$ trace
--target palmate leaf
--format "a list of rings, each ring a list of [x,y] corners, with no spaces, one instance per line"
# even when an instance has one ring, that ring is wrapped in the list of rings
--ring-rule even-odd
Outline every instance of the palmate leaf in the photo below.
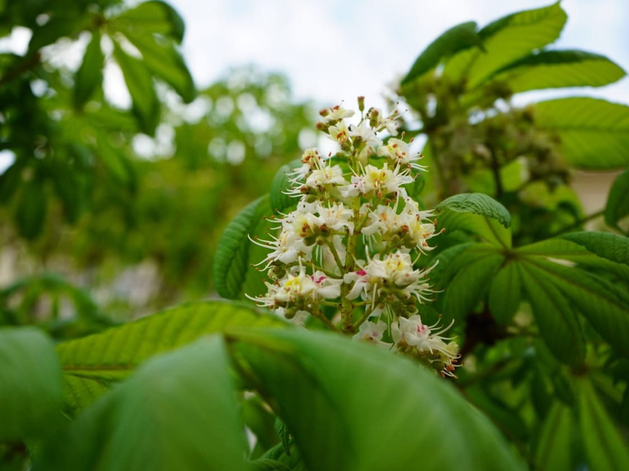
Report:
[[[545,280],[559,290],[571,303],[573,307],[579,310],[606,341],[624,355],[629,355],[629,345],[626,341],[629,335],[629,295],[602,278],[584,271],[564,266],[544,259],[540,257],[525,257],[523,263],[532,268],[542,272]]]
[[[479,256],[467,263],[457,272],[445,291],[443,305],[443,314],[445,319],[449,320],[453,319],[458,321],[462,319],[468,314],[472,313],[479,302],[483,299],[489,288],[492,279],[500,267],[504,260],[504,256],[494,251],[479,252]]]
[[[492,75],[487,82],[505,82],[513,94],[538,89],[587,86],[597,87],[609,84],[621,79],[625,74],[624,70],[605,56],[577,50],[552,50],[543,51],[529,55],[504,67]]]
[[[140,363],[152,356],[184,345],[203,335],[224,331],[235,326],[281,326],[286,324],[278,318],[270,315],[263,315],[248,306],[220,301],[213,301],[186,305],[150,316],[98,334],[58,344],[57,351],[62,367],[66,400],[73,409],[83,408],[105,392],[112,384],[129,376]]]
[[[138,34],[155,33],[170,37],[178,43],[182,41],[185,30],[183,19],[180,16],[171,6],[164,2],[160,1],[150,1],[142,3],[133,9],[125,11],[120,15],[110,20],[111,26],[116,29],[135,32]]]
[[[562,238],[570,241],[582,246],[587,250],[603,258],[620,264],[629,265],[629,238],[610,233],[596,232],[591,232],[574,232],[562,236]]]
[[[518,253],[522,254],[540,256],[555,259],[564,260],[577,263],[583,267],[599,269],[612,273],[622,279],[629,280],[629,265],[623,263],[619,263],[603,256],[601,250],[604,250],[605,244],[601,247],[592,247],[593,251],[591,251],[582,243],[578,243],[574,240],[571,240],[572,236],[568,234],[564,236],[545,240],[531,244],[518,248]],[[612,256],[616,251],[612,251],[608,256]],[[609,246],[607,250],[609,253]]]
[[[271,237],[267,234],[275,224],[265,218],[271,218],[274,213],[270,206],[268,195],[256,200],[243,209],[229,224],[219,239],[215,255],[214,270],[214,281],[217,292],[223,297],[229,299],[242,299],[245,293],[251,296],[255,296],[266,291],[263,281],[265,275],[257,270],[251,265],[259,262],[265,258],[269,250],[258,246],[249,239],[258,237],[266,241]]]
[[[135,375],[81,414],[47,451],[42,460],[42,469],[65,471],[97,471],[184,470],[190,471],[223,470],[245,471],[245,442],[244,431],[236,402],[228,355],[223,341],[219,336],[200,340],[176,351],[154,358],[141,367]]]
[[[517,312],[521,299],[522,284],[518,266],[514,261],[506,261],[494,277],[491,283],[488,295],[488,304],[491,314],[498,323],[504,325],[508,325],[511,321]]]
[[[620,220],[629,214],[629,169],[627,169],[614,180],[608,197],[605,209],[605,220],[608,225],[618,228],[618,224]]]
[[[534,264],[522,262],[520,268],[523,284],[532,307],[541,336],[553,354],[564,363],[575,366],[582,363],[585,355],[585,342],[577,316],[569,302],[555,285],[553,278]]]
[[[465,230],[478,235],[493,244],[507,247],[511,247],[511,233],[508,229],[511,222],[511,216],[504,206],[487,195],[480,193],[460,194],[448,198],[437,205],[434,209],[438,215],[439,228],[445,228],[450,231],[457,230]]]
[[[478,25],[474,22],[467,22],[454,26],[443,33],[436,39],[418,56],[407,75],[401,82],[402,85],[409,83],[435,67],[444,59],[464,49],[476,46],[483,47],[480,38],[476,30]]]
[[[572,454],[572,436],[574,431],[575,423],[573,412],[570,408],[559,401],[555,401],[551,409],[544,420],[541,430],[535,456],[537,464],[542,471],[572,471],[575,469]]]
[[[186,65],[184,60],[172,41],[162,40],[149,33],[141,34],[132,34],[126,31],[126,36],[138,49],[142,55],[143,63],[147,69],[159,79],[171,86],[181,97],[184,103],[190,103],[196,96],[196,90],[193,79]]]
[[[629,469],[629,449],[628,445],[614,425],[588,379],[584,377],[579,382],[579,398],[578,405],[580,430],[589,468],[595,471],[619,471]]]
[[[528,54],[553,42],[558,38],[567,18],[558,2],[547,7],[519,12],[506,16],[491,23],[478,32],[483,42],[484,52],[476,49],[469,49],[458,53],[445,65],[444,76],[456,81],[466,77],[467,89],[472,89],[482,84],[486,79],[506,65]]]
[[[269,198],[270,205],[272,210],[283,212],[292,205],[296,205],[298,200],[284,193],[289,190],[292,186],[289,175],[293,171],[302,165],[300,158],[289,163],[282,166],[275,175],[271,186]]]
[[[138,122],[141,131],[149,135],[153,135],[160,120],[160,104],[154,87],[152,75],[146,67],[142,60],[131,56],[124,52],[118,44],[114,41],[114,57],[122,71],[125,81],[127,87],[132,99],[132,110]]]
[[[485,471],[511,469],[522,469],[521,463],[513,456],[507,444],[485,417],[473,408],[447,384],[439,380],[433,373],[418,367],[409,361],[373,347],[343,339],[335,335],[289,330],[284,333],[277,331],[238,333],[233,335],[233,348],[241,369],[260,389],[288,426],[307,468],[311,471],[360,471],[421,469],[427,471],[448,469]]]
[[[52,342],[41,332],[33,328],[0,328],[0,418],[0,443],[7,441],[18,441],[46,435],[50,426],[61,419],[62,393],[59,363],[55,354]]]
[[[101,49],[101,33],[97,30],[92,31],[92,38],[86,49],[81,65],[75,74],[74,101],[75,107],[81,109],[101,84],[103,79],[104,54]]]
[[[567,161],[578,168],[589,169],[610,169],[629,165],[629,107],[599,99],[584,97],[573,97],[540,102],[535,105],[535,125],[538,129],[557,134],[561,140],[562,151]]]

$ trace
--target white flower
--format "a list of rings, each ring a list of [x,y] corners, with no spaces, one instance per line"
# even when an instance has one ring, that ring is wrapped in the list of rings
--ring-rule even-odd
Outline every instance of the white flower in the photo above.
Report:
[[[312,170],[312,171],[306,180],[304,186],[307,188],[312,188],[321,191],[328,189],[333,186],[337,186],[346,185],[347,183],[343,175],[343,171],[339,165],[332,166],[326,166],[319,169]]]
[[[419,170],[426,171],[427,167],[419,165],[417,161],[424,157],[420,153],[414,154],[410,152],[408,144],[402,140],[394,138],[388,140],[386,145],[378,147],[377,152],[377,156],[385,157],[392,161],[393,165],[397,166],[398,165],[405,167],[409,167]]]
[[[328,207],[319,204],[317,210],[321,224],[335,231],[342,231],[346,228],[351,235],[354,229],[354,224],[352,221],[354,215],[352,210],[344,206],[343,203],[335,203]]]
[[[369,125],[367,121],[362,121],[359,126],[352,125],[349,129],[351,137],[357,138],[364,142],[367,147],[374,149],[382,145],[382,141],[377,137],[373,129]]]
[[[387,328],[387,324],[380,320],[376,323],[367,321],[360,325],[359,330],[353,337],[354,340],[360,340],[364,341],[388,348],[392,345],[382,341],[383,335]]]
[[[381,168],[371,165],[367,165],[364,169],[362,174],[352,176],[351,183],[343,187],[339,187],[342,196],[348,198],[354,197],[359,195],[368,197],[375,196],[379,198],[402,191],[402,186],[413,182],[413,178],[405,171],[400,172],[398,167],[392,170],[386,167]]]
[[[305,307],[314,303],[321,299],[332,299],[340,297],[340,290],[341,280],[337,280],[327,277],[324,273],[317,271],[311,275],[307,274],[305,268],[301,267],[299,272],[295,275],[289,273],[285,278],[273,284],[269,283],[265,283],[268,289],[267,295],[256,298],[250,298],[261,305],[272,309],[294,305],[295,306]]]
[[[390,135],[395,136],[398,134],[397,127],[399,126],[395,120],[399,115],[396,109],[389,116],[385,117],[383,115],[382,110],[373,107],[370,113],[370,117],[378,117],[374,120],[377,131],[380,131],[386,129]]]
[[[360,296],[364,299],[372,298],[374,302],[377,297],[379,288],[385,286],[398,288],[403,296],[413,295],[417,297],[416,292],[422,292],[429,288],[427,284],[424,288],[423,271],[413,269],[413,264],[409,254],[397,251],[388,255],[381,261],[377,255],[358,271],[346,274],[344,278],[345,283],[355,283],[347,296],[349,300]]]
[[[448,326],[437,331],[434,330],[438,323],[431,326],[423,324],[420,315],[414,315],[407,319],[403,317],[399,317],[399,324],[392,324],[392,334],[395,345],[404,344],[417,348],[419,352],[427,351],[431,353],[440,352],[451,358],[455,358],[458,354],[452,352],[452,348],[446,348],[448,344],[443,340],[452,340],[452,338],[440,336],[452,327],[453,321]]]
[[[332,107],[324,111],[328,113],[324,117],[324,123],[330,123],[335,122],[347,118],[351,117],[355,114],[353,110],[348,110],[343,108],[339,105],[335,105],[337,106]]]
[[[453,322],[448,326],[437,331],[434,330],[438,323],[432,326],[424,325],[419,315],[414,315],[407,319],[403,317],[399,317],[399,323],[392,324],[392,337],[397,347],[403,350],[408,347],[412,347],[418,355],[428,357],[429,361],[442,363],[444,365],[442,370],[443,374],[453,376],[454,364],[459,357],[458,346],[455,342],[446,343],[445,340],[451,340],[453,339],[441,336],[452,326]]]
[[[333,140],[337,141],[342,148],[345,148],[349,143],[349,131],[347,127],[343,121],[339,121],[336,125],[330,126],[328,130],[329,137]]]

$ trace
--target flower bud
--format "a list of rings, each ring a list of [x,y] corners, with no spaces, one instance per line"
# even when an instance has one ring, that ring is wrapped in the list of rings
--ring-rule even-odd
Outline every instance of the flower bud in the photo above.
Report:
[[[365,98],[364,96],[360,96],[357,98],[358,104],[358,108],[360,112],[363,112],[364,110],[364,104]]]

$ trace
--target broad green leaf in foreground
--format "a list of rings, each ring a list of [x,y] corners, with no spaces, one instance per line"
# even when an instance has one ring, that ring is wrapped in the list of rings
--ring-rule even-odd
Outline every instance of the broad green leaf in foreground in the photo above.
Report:
[[[343,339],[333,334],[317,334],[289,329],[285,331],[245,332],[232,335],[233,347],[240,367],[263,392],[288,426],[307,468],[311,471],[368,471],[420,469],[426,471],[450,469],[461,471],[521,470],[523,465],[513,455],[508,445],[487,418],[467,403],[454,389],[430,372],[409,361],[373,347]]]
[[[218,337],[199,339],[193,344],[153,359],[142,366],[134,376],[86,410],[70,425],[67,433],[59,437],[60,445],[50,449],[42,464],[44,470],[67,471],[130,471],[151,470],[222,471],[227,470],[244,471],[245,439],[229,369],[229,360],[222,339]]]
[[[17,441],[45,435],[49,426],[61,417],[62,393],[59,363],[55,354],[52,342],[41,331],[31,328],[5,328],[0,330],[0,443],[7,441]]]
[[[562,149],[566,159],[571,164],[584,169],[606,169],[617,168],[629,165],[629,106],[613,103],[600,99],[585,97],[573,97],[545,101],[535,104],[535,126],[539,129],[557,134],[561,140]]]
[[[209,333],[222,332],[234,326],[281,326],[286,324],[278,318],[271,315],[264,315],[247,306],[220,301],[213,301],[186,305],[159,313],[91,336],[62,343],[56,348],[62,365],[64,384],[67,400],[73,408],[83,408],[107,390],[112,383],[128,377],[139,364],[153,355],[179,347]]]
[[[266,291],[263,283],[264,275],[251,266],[264,259],[269,251],[252,243],[249,237],[269,240],[270,236],[266,233],[276,224],[264,219],[274,215],[267,195],[256,200],[243,209],[229,224],[221,236],[217,246],[214,265],[214,281],[217,292],[224,298],[233,299],[243,298],[245,293],[254,296]]]
[[[438,216],[439,228],[445,228],[449,231],[456,230],[465,230],[478,235],[493,244],[507,247],[511,247],[511,234],[509,228],[511,221],[511,216],[504,206],[487,195],[480,193],[460,194],[448,198],[437,205],[435,209]]]

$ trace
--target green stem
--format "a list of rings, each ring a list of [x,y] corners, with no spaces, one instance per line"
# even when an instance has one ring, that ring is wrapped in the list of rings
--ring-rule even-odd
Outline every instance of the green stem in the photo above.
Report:
[[[373,311],[374,310],[370,307],[366,307],[365,310],[364,314],[353,324],[353,329],[355,330],[362,324],[372,315]]]
[[[313,305],[311,313],[315,317],[324,323],[329,329],[333,331],[338,332],[338,328],[328,319],[318,306],[319,305]]]

